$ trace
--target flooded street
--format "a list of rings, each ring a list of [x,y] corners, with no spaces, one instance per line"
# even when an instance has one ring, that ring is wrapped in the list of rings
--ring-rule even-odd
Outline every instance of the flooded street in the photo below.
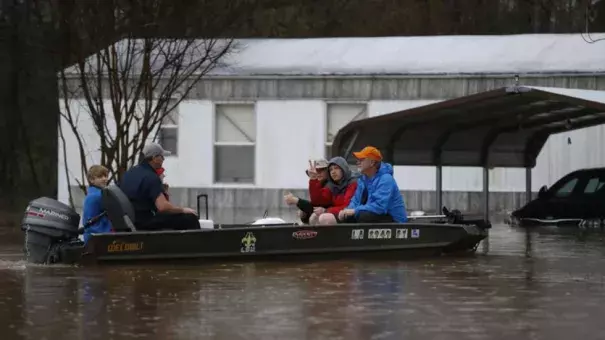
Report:
[[[25,264],[21,257],[21,232],[0,229],[0,325],[1,339],[221,339],[584,339],[605,339],[605,327],[602,320],[605,313],[605,242],[601,234],[580,237],[575,233],[563,233],[554,228],[531,236],[531,257],[526,257],[526,236],[523,231],[496,224],[491,231],[489,253],[480,252],[473,257],[376,260],[338,260],[314,262],[273,262],[210,264],[144,264],[94,267],[40,266]],[[245,215],[238,222],[246,221]]]

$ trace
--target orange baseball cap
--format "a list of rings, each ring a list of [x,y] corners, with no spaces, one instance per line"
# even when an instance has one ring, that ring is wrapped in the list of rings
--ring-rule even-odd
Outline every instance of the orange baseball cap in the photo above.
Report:
[[[361,159],[366,159],[366,158],[377,161],[382,161],[382,155],[380,151],[376,148],[372,146],[367,146],[360,151],[358,152],[353,152],[353,154],[356,158]]]

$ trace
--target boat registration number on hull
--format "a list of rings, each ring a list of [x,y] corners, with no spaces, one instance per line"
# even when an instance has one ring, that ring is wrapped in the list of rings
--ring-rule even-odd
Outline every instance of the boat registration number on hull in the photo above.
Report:
[[[369,229],[368,232],[368,239],[391,239],[392,237],[392,230],[390,229]]]
[[[367,239],[393,239],[393,233],[392,229],[371,228],[367,230]],[[420,229],[412,229],[404,228],[395,228],[394,239],[408,239],[411,235],[411,238],[420,238]],[[365,238],[365,229],[353,229],[351,235],[351,239],[356,240],[360,240]]]
[[[367,239],[392,239],[392,229],[367,229]],[[364,239],[365,235],[365,229],[353,229],[351,235],[351,239],[357,240]]]

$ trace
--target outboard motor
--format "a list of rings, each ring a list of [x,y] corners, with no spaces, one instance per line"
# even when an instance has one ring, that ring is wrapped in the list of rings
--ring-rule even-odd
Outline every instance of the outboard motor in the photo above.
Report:
[[[28,262],[43,264],[56,262],[61,246],[76,242],[81,242],[78,238],[78,230],[80,219],[80,215],[68,205],[48,197],[41,197],[30,202],[26,209],[22,222],[21,229],[25,231],[25,251]]]

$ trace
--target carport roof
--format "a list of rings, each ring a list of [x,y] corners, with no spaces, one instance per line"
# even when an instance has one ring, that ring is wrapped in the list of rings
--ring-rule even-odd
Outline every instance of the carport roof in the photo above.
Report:
[[[352,158],[351,151],[370,145],[381,149],[386,160],[395,165],[437,166],[516,167],[534,167],[538,155],[550,135],[605,123],[605,91],[527,86],[510,86],[389,114],[351,122],[339,131],[333,143],[333,154],[347,155],[348,160]]]

